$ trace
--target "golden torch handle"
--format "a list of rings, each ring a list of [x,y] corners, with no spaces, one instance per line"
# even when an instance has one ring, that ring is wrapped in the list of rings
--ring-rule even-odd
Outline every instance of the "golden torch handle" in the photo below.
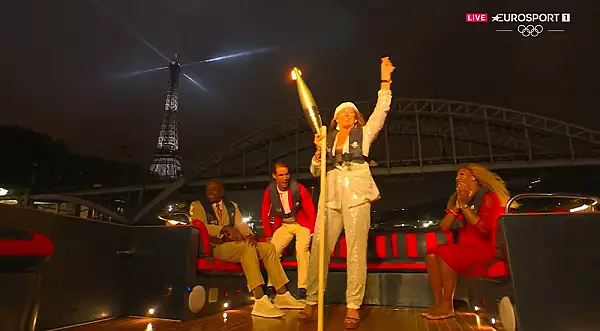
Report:
[[[318,226],[320,230],[318,240],[320,244],[319,246],[318,289],[318,324],[317,331],[323,331],[324,303],[324,294],[325,290],[324,277],[327,266],[325,266],[325,244],[326,232],[325,218],[326,178],[327,139],[326,141],[327,128],[323,124],[315,101],[308,87],[304,81],[300,70],[295,66],[291,73],[291,78],[296,81],[300,102],[309,126],[314,133],[321,132],[322,138],[321,142],[320,191],[318,210]]]
[[[325,216],[325,212],[326,208],[325,204],[326,192],[326,169],[327,147],[327,141],[326,137],[327,131],[327,126],[321,126],[321,133],[322,137],[321,144],[320,186],[319,207],[320,212],[319,214],[318,225],[320,230],[318,239],[319,243],[319,265],[318,288],[318,324],[317,331],[323,331],[324,309],[324,295],[325,291],[324,276],[326,271],[325,260],[326,233]]]

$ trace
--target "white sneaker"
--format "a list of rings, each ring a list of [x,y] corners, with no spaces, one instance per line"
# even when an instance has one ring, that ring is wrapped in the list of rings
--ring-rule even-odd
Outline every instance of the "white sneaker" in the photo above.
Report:
[[[268,318],[275,318],[284,316],[284,312],[275,306],[269,299],[267,295],[263,295],[260,299],[255,300],[254,306],[251,314],[256,316]]]
[[[282,294],[277,294],[274,300],[274,304],[277,308],[284,309],[302,309],[305,307],[305,303],[303,303],[292,296],[288,290],[286,293]]]

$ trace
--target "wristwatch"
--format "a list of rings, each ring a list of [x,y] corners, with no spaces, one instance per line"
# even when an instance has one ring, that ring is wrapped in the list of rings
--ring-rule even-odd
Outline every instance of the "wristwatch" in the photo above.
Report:
[[[461,210],[468,209],[471,207],[467,204],[462,205],[460,206]]]

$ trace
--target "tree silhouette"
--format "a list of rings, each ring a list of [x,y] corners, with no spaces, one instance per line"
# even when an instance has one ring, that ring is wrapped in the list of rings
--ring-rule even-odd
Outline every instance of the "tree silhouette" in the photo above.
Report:
[[[0,186],[20,190],[25,190],[33,183],[33,191],[36,191],[59,187],[84,187],[96,184],[107,185],[120,185],[143,181],[145,173],[140,165],[112,161],[97,157],[73,154],[62,140],[56,140],[49,136],[29,129],[15,126],[0,126],[0,139],[4,153],[3,159],[0,163]]]

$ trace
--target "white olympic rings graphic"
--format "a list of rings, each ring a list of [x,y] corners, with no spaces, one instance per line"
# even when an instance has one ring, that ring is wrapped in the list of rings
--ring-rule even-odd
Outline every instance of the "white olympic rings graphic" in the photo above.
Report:
[[[524,37],[536,37],[543,32],[543,27],[540,25],[520,25],[517,27],[517,31]]]

